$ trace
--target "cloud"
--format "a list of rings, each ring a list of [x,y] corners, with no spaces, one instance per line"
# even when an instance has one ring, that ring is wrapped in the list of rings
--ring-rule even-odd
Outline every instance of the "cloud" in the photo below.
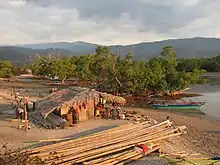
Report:
[[[47,42],[66,41],[76,41],[81,40],[101,44],[128,44],[146,41],[159,40],[171,38],[188,37],[202,36],[211,37],[219,36],[220,19],[218,19],[220,2],[219,0],[168,0],[164,1],[158,0],[112,0],[110,1],[96,0],[25,0],[0,0],[0,19],[1,23],[0,30],[2,35],[0,38],[0,44],[15,44]]]

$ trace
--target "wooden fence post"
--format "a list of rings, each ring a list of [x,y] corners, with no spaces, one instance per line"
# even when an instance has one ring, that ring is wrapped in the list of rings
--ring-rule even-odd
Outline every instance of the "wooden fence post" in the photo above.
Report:
[[[26,98],[25,99],[25,95],[23,98],[24,108],[25,122],[25,131],[28,132],[28,120],[27,107],[28,102]]]

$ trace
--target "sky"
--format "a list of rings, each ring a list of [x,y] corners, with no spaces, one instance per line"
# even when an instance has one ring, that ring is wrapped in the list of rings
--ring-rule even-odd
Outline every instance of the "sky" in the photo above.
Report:
[[[63,41],[67,42],[82,41],[99,44],[111,45],[118,44],[124,45],[129,44],[144,42],[178,38],[205,37],[220,37],[220,0],[0,0],[0,30],[1,34],[0,41],[0,45],[26,44],[35,43],[59,42]]]

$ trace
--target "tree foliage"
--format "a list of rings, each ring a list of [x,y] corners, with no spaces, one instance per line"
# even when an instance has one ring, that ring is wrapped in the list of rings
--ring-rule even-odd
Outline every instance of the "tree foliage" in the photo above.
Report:
[[[98,46],[95,54],[91,55],[68,57],[58,57],[54,56],[42,57],[36,60],[32,65],[32,71],[36,74],[49,77],[57,77],[63,82],[70,77],[74,77],[83,80],[90,80],[97,83],[100,90],[102,89],[106,91],[116,92],[137,93],[148,89],[155,91],[172,91],[182,89],[188,87],[191,83],[196,83],[201,80],[201,75],[205,72],[198,67],[202,65],[193,59],[187,66],[183,59],[176,59],[176,52],[172,46],[167,46],[163,48],[160,56],[149,60],[150,61],[136,61],[133,59],[133,55],[130,51],[122,60],[119,54],[112,54],[109,47],[102,46]]]
[[[215,56],[217,57],[207,58],[202,58],[186,59],[178,59],[178,63],[177,70],[180,71],[184,71],[182,70],[190,72],[197,68],[198,69],[202,70],[202,69],[207,71],[208,72],[220,72],[220,55]]]
[[[12,63],[8,60],[3,60],[1,61],[0,62],[0,77],[5,78],[9,78],[13,76],[12,72],[13,68],[13,67]]]
[[[36,60],[34,62],[31,66],[32,72],[35,74],[50,78],[54,78],[58,77],[61,81],[63,84],[64,82],[64,81],[72,76],[76,76],[74,75],[75,71],[75,65],[71,58],[67,57],[63,57],[53,56],[49,55],[51,56],[41,57],[40,57]]]

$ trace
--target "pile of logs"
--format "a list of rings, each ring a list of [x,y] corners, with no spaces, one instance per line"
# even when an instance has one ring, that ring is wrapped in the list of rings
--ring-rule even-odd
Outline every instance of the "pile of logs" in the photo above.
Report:
[[[37,148],[29,149],[28,152],[30,152],[30,158],[36,157],[40,158],[44,160],[45,164],[60,164],[64,165],[77,164],[82,164],[111,165],[119,165],[126,164],[132,161],[140,159],[145,155],[147,155],[155,151],[160,149],[161,145],[160,145],[163,140],[174,136],[178,136],[182,134],[186,128],[185,126],[178,127],[174,127],[170,126],[170,121],[168,120],[158,124],[149,124],[149,122],[144,122],[136,124],[132,123],[127,124],[114,128],[100,132],[76,139],[69,139],[65,141],[61,141],[56,143],[43,146]],[[135,147],[136,144],[144,144],[148,146],[148,150],[144,154],[136,150]]]
[[[142,115],[134,111],[135,112],[130,111],[126,111],[125,115],[125,119],[130,121],[138,123],[139,121],[139,123],[147,121],[149,121],[149,123],[156,124],[157,124],[157,121],[153,119],[152,119],[148,116]]]

